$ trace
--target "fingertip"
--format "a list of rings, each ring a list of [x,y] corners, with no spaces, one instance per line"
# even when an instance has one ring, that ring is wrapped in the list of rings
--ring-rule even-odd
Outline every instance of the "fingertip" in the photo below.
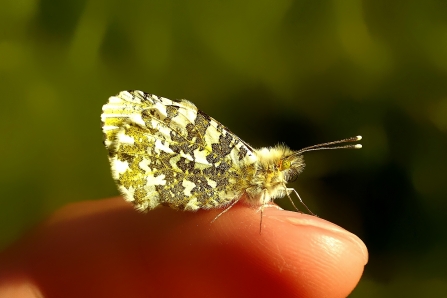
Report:
[[[368,252],[366,246],[357,236],[334,224],[318,217],[300,213],[280,210],[273,208],[264,208],[261,232],[259,226],[261,215],[256,209],[250,208],[238,203],[228,212],[211,225],[209,232],[221,241],[231,242],[243,248],[239,253],[245,255],[247,262],[255,262],[261,272],[270,276],[268,279],[282,284],[283,289],[288,288],[289,293],[297,293],[301,297],[345,297],[350,294],[357,284],[363,272],[364,266],[368,260]],[[219,210],[201,212],[194,220],[211,221]]]
[[[318,217],[305,214],[287,211],[272,210],[265,211],[265,219],[266,225],[271,223],[275,230],[276,241],[282,246],[289,249],[290,261],[300,264],[301,275],[308,277],[311,281],[308,285],[312,297],[327,296],[329,292],[331,297],[346,297],[355,287],[360,279],[368,259],[368,252],[364,243],[357,236],[334,224]],[[295,277],[300,278],[299,273]]]
[[[124,293],[128,296],[144,297],[149,293],[167,296],[176,296],[186,293],[211,296],[216,295],[238,297],[255,296],[346,297],[357,283],[367,259],[367,252],[352,234],[334,225],[316,217],[270,208],[264,208],[261,232],[260,227],[261,214],[255,209],[237,204],[213,223],[210,222],[223,210],[203,210],[195,213],[178,211],[167,208],[159,208],[145,214],[132,210],[132,206],[118,198],[72,204],[57,212],[47,221],[26,241],[19,245],[24,250],[19,260],[27,260],[27,269],[43,293],[66,293],[68,288],[73,297],[81,293],[111,293],[117,296]]]
[[[359,237],[335,224],[318,217],[306,214],[287,211],[269,210],[266,213],[266,217],[283,223],[287,227],[292,230],[297,229],[309,228],[309,232],[314,232],[312,233],[320,232],[320,234],[330,234],[337,237],[347,245],[352,254],[358,256],[361,264],[366,265],[368,261],[368,251],[366,246],[362,240]]]

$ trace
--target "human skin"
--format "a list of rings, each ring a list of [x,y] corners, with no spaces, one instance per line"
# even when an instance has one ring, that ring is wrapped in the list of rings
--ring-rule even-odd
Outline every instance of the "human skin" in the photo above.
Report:
[[[86,201],[70,204],[57,211],[40,225],[0,254],[0,297],[20,298],[39,297],[347,297],[358,283],[368,258],[367,248],[358,237],[331,223],[314,216],[271,208],[264,208],[261,234],[259,229],[260,213],[248,206],[237,204],[211,224],[221,210],[190,212],[176,211],[166,207],[158,208],[147,213],[139,213],[119,197],[97,201]]]

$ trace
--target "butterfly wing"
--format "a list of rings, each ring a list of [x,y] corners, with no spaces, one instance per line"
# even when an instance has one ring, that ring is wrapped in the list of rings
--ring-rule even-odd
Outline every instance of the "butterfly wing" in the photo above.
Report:
[[[221,124],[196,108],[194,104],[185,100],[175,101],[138,91],[124,91],[110,98],[108,103],[103,106],[102,120],[105,146],[108,150],[113,177],[125,199],[134,203],[138,210],[150,210],[161,204],[178,209],[192,210],[224,207],[239,198],[246,188],[255,172],[256,157],[253,153],[253,149]]]

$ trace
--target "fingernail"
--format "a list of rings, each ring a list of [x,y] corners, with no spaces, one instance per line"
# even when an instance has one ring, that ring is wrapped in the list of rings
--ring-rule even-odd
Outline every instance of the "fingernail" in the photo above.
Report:
[[[274,217],[279,220],[287,222],[296,226],[310,226],[329,231],[336,234],[340,237],[342,237],[346,239],[352,243],[354,243],[363,258],[365,265],[368,261],[368,251],[365,244],[359,237],[352,233],[330,222],[312,215],[296,213],[289,215],[284,216],[284,211],[280,211],[281,216],[277,216],[280,214],[275,214]],[[271,211],[269,215],[273,215]]]

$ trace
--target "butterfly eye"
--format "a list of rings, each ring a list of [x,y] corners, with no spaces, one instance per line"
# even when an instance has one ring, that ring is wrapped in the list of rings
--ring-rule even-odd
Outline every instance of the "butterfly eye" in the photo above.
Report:
[[[280,164],[279,170],[280,169],[282,171],[290,168],[291,164],[292,163],[288,160],[282,160]]]

